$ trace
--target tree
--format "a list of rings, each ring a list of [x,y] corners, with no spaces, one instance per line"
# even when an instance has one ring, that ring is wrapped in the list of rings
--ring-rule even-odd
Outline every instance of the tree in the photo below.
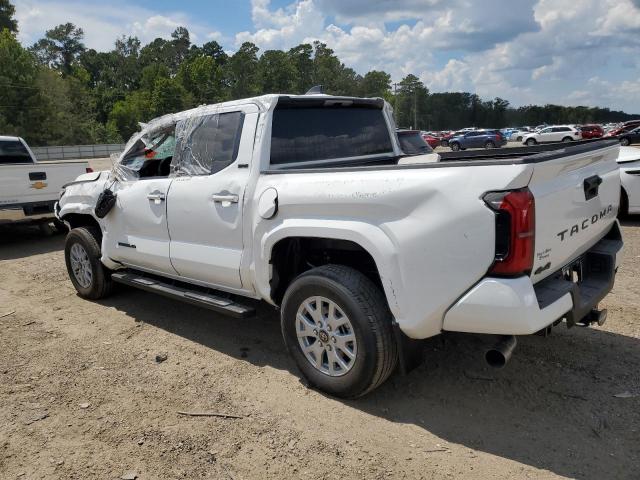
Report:
[[[192,95],[193,101],[196,105],[208,103],[215,103],[221,101],[223,97],[222,84],[222,69],[216,63],[213,57],[209,56],[200,56],[183,62],[178,73],[177,78],[186,91]]]
[[[32,50],[37,56],[43,64],[59,70],[66,75],[71,73],[72,67],[79,55],[83,53],[86,49],[82,41],[84,34],[83,30],[70,23],[59,25],[53,29],[46,32],[45,37],[34,44]]]
[[[420,80],[415,75],[409,74],[400,82],[395,101],[395,107],[396,121],[399,126],[411,126],[414,128],[427,128],[428,120],[428,113],[425,107],[427,102],[428,90]]]
[[[364,97],[378,97],[385,98],[389,93],[391,89],[391,77],[387,72],[373,70],[365,74],[360,83],[360,95]]]
[[[268,50],[263,53],[258,62],[259,81],[262,93],[281,93],[294,92],[295,84],[296,71],[289,56],[284,51],[276,50]]]
[[[257,46],[250,42],[245,42],[229,60],[227,67],[227,74],[230,87],[231,98],[233,99],[249,97],[257,94],[259,90],[258,83],[258,63],[257,54],[259,50]]]
[[[17,22],[14,17],[15,13],[15,9],[14,5],[9,2],[9,0],[0,0],[0,33],[3,29],[7,29],[13,33],[18,33],[18,26]]]
[[[229,57],[224,51],[222,47],[215,41],[211,41],[206,43],[199,49],[201,54],[205,56],[212,57],[215,61],[216,65],[223,67],[227,62]],[[195,48],[192,46],[192,50]]]
[[[34,114],[39,106],[41,99],[40,91],[36,84],[38,69],[34,58],[22,47],[14,36],[8,29],[0,30],[0,85],[0,130],[5,134],[13,134],[22,135],[28,133],[30,129],[40,129],[40,123],[30,124]]]
[[[155,114],[152,108],[152,93],[145,91],[137,91],[127,96],[125,99],[116,101],[109,115],[109,119],[107,125],[107,131],[115,131],[124,140],[130,138],[132,134],[139,129],[139,122],[149,121]]]
[[[161,78],[156,81],[151,97],[151,107],[154,115],[159,116],[180,111],[185,107],[186,91],[176,80],[169,78]]]
[[[291,60],[291,64],[295,70],[294,83],[293,88],[295,93],[303,94],[313,86],[314,74],[313,46],[310,44],[301,44],[287,51],[287,54]]]

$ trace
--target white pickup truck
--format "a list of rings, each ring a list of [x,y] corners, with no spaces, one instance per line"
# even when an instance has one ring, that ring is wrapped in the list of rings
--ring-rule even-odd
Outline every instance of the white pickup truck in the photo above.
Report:
[[[18,137],[0,136],[0,224],[20,222],[41,223],[55,221],[54,206],[64,184],[71,181],[80,175],[90,170],[87,161],[37,162],[32,152],[24,140]]]
[[[113,171],[83,175],[64,190],[56,208],[57,216],[70,226],[65,252],[70,279],[81,296],[91,299],[103,298],[117,282],[236,316],[250,316],[255,309],[242,298],[260,299],[280,308],[284,343],[310,384],[333,395],[355,398],[382,384],[398,364],[405,371],[415,358],[416,341],[450,331],[500,335],[486,359],[493,364],[505,364],[515,344],[515,336],[544,332],[564,320],[570,326],[604,322],[605,313],[596,306],[612,288],[623,244],[616,216],[620,199],[620,178],[616,162],[619,146],[616,141],[492,153],[473,158],[466,154],[440,159],[433,154],[408,157],[400,148],[390,107],[383,100],[319,95],[271,95],[203,107],[153,120],[131,139]]]

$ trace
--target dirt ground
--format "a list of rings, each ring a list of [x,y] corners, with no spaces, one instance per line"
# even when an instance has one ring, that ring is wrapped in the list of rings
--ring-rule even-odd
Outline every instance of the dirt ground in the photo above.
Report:
[[[118,479],[136,476],[140,479],[389,478],[547,478],[610,479],[640,479],[640,217],[624,224],[626,248],[614,290],[604,303],[610,315],[604,328],[556,328],[551,337],[521,337],[514,357],[505,369],[496,371],[484,366],[482,344],[475,336],[443,335],[426,343],[426,363],[407,376],[394,375],[383,387],[358,401],[340,401],[307,388],[283,348],[277,313],[263,306],[257,319],[236,320],[140,291],[123,289],[105,301],[91,302],[77,297],[64,269],[62,234],[46,237],[36,228],[0,228],[0,479]],[[243,418],[220,418],[179,416],[178,411],[215,411]],[[156,363],[156,354],[167,353],[167,361]]]

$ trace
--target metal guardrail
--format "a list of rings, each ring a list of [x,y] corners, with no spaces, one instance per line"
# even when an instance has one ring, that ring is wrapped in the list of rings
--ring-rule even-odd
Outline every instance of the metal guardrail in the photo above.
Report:
[[[56,146],[40,147],[30,147],[33,153],[38,161],[76,159],[84,159],[109,157],[115,153],[121,153],[124,148],[124,144],[99,144],[97,145]]]

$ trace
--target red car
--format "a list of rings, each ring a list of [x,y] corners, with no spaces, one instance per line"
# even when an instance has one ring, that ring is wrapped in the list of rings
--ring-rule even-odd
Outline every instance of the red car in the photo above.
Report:
[[[604,135],[604,131],[600,125],[584,125],[578,128],[581,131],[583,139],[588,139],[599,138]]]
[[[440,139],[432,135],[428,134],[423,134],[422,136],[424,140],[428,143],[431,148],[435,148],[439,146],[441,142]]]
[[[628,132],[636,128],[638,126],[631,124],[633,125],[624,125],[608,132],[605,136],[606,137],[616,137],[620,135]]]

